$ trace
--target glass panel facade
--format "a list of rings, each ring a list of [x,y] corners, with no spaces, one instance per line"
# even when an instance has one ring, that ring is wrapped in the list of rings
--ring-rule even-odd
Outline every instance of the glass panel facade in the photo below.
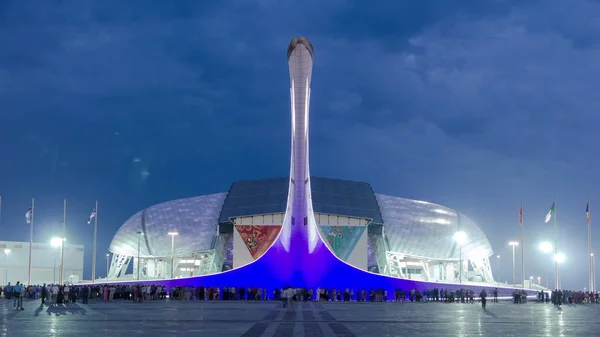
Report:
[[[174,251],[176,255],[187,254],[191,252],[208,250],[212,249],[217,233],[217,221],[220,210],[226,197],[225,193],[215,194],[183,199],[179,199],[155,205],[137,213],[125,222],[117,232],[112,241],[109,250],[113,253],[130,256],[137,256],[138,232],[143,232],[143,237],[140,241],[140,257],[166,257],[171,256],[171,238],[167,233],[171,231],[179,232],[175,238]]]
[[[378,194],[376,196],[385,221],[385,234],[390,251],[414,257],[419,257],[433,259],[459,259],[459,250],[453,238],[454,233],[459,230],[467,233],[468,241],[463,247],[463,256],[471,254],[488,257],[493,253],[490,244],[482,230],[467,217],[449,208],[431,203]]]
[[[219,223],[226,223],[231,221],[230,219],[237,217],[277,213],[284,213],[286,209],[289,183],[287,178],[274,178],[270,179],[252,180],[234,182],[229,191],[221,212],[219,219]]]
[[[327,178],[312,177],[311,181],[313,208],[316,213],[320,213],[372,219],[372,223],[377,224],[384,224],[375,195],[369,183]]]

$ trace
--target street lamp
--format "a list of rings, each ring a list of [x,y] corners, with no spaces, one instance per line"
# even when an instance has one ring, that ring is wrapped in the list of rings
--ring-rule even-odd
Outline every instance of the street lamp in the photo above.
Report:
[[[548,254],[546,253],[551,253],[553,250],[553,246],[551,242],[546,241],[539,244],[539,248],[542,252]]]
[[[529,283],[530,287],[528,288],[532,289],[533,281],[534,277],[532,276],[530,276],[529,280],[530,278],[530,285]]]
[[[513,287],[516,286],[515,277],[515,247],[519,245],[519,242],[517,241],[511,241],[508,243],[512,248],[512,281]]]
[[[8,283],[8,257],[11,252],[11,250],[7,248],[5,250],[4,248],[5,260],[5,280],[4,284],[7,285]]]
[[[62,238],[57,237],[53,237],[50,242],[52,247],[56,248],[61,247],[63,240]]]
[[[592,281],[591,286],[592,286],[590,290],[591,292],[595,292],[596,291],[595,284],[595,254],[593,253],[590,254],[592,260],[591,267]]]
[[[548,241],[544,241],[539,244],[539,248],[542,253],[547,254],[551,253],[553,252],[554,248],[552,243]],[[549,286],[548,282],[549,278],[549,273],[546,275],[548,276],[546,279],[546,287],[548,290]]]
[[[64,238],[57,237],[53,237],[50,241],[51,246],[54,248],[62,248],[63,244],[65,240]],[[55,255],[54,260],[53,281],[56,285],[56,259],[57,257]],[[63,269],[62,262],[59,267],[60,267],[59,274],[59,284],[62,284],[62,275]],[[62,249],[58,250],[57,254],[61,255],[60,256],[61,262],[62,260]]]
[[[107,252],[106,257],[106,278],[108,281],[109,271],[109,256],[110,256]]]
[[[137,279],[139,282],[140,278],[140,239],[143,234],[140,230],[136,234],[138,235],[137,254]]]
[[[562,253],[556,253],[554,256],[554,261],[556,262],[557,270],[557,274],[556,281],[557,279],[556,289],[560,289],[560,272],[558,266],[565,261],[566,258],[564,254]]]
[[[461,231],[454,233],[453,240],[458,244],[459,248],[459,283],[462,284],[462,248],[464,244],[465,244],[467,240],[467,236],[465,232]]]
[[[174,239],[178,234],[179,233],[175,231],[171,231],[167,233],[169,234],[167,235],[171,236],[171,278],[173,278],[174,270]]]

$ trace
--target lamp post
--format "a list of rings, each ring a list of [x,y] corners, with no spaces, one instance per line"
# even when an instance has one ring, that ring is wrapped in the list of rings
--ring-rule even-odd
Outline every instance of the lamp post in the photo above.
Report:
[[[63,285],[64,279],[64,266],[65,246],[64,242],[66,239],[66,217],[67,205],[67,201],[68,200],[64,199],[63,204],[63,209],[62,230],[62,238],[60,238],[60,262],[59,279],[59,283]]]
[[[532,289],[533,281],[534,277],[532,276],[530,276],[529,280],[530,278],[530,281],[529,288]]]
[[[554,260],[556,264],[557,268],[556,269],[557,273],[556,282],[556,289],[560,289],[560,272],[558,266],[565,261],[566,258],[564,254],[562,253],[556,253],[554,256]]]
[[[500,265],[500,255],[498,255],[496,256],[497,260],[497,283],[499,287],[499,281]]]
[[[109,256],[110,256],[107,252],[106,257],[106,278],[108,281],[109,271]]]
[[[593,292],[597,291],[596,290],[595,285],[595,254],[593,253],[590,254],[591,258],[591,275],[592,273],[591,282],[591,287],[590,291]]]
[[[174,231],[172,231],[167,233],[169,234],[167,235],[171,236],[171,278],[175,277],[174,276],[174,239],[178,234],[178,232]]]
[[[4,285],[7,285],[8,283],[8,257],[11,252],[11,250],[7,248],[8,249],[4,249],[5,259],[5,280]]]
[[[140,231],[137,232],[138,237],[137,252],[137,279],[139,282],[140,278],[140,242],[141,236],[144,234]]]
[[[544,253],[551,253],[553,249],[553,246],[551,242],[545,241],[546,242],[541,242],[539,245],[539,249]]]
[[[462,284],[462,248],[464,244],[465,244],[467,240],[467,236],[465,232],[461,231],[455,233],[453,237],[454,241],[458,244],[459,248],[459,283]]]
[[[516,286],[515,273],[515,247],[519,245],[519,242],[517,241],[510,241],[509,244],[512,248],[512,283],[514,288]]]
[[[62,253],[63,249],[62,248],[64,240],[64,238],[57,237],[53,237],[50,242],[51,246],[54,248],[60,248],[57,253],[60,256],[61,264],[59,267],[62,269],[63,254]],[[56,260],[57,258],[55,254],[54,260],[53,283],[56,284]],[[59,273],[59,284],[62,284],[62,280],[60,278],[60,271]]]
[[[542,253],[547,254],[553,252],[554,248],[552,243],[548,241],[544,241],[539,244],[539,248]],[[549,274],[547,272],[546,284],[546,288],[549,289],[549,285],[548,282],[549,278]],[[556,283],[555,288],[555,289],[559,289],[556,287],[558,286]]]

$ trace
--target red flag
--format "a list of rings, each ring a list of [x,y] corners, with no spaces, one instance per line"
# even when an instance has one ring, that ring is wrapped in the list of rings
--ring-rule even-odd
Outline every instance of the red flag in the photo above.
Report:
[[[520,226],[523,226],[523,207],[521,206],[519,210],[519,222]]]
[[[586,218],[588,224],[590,221],[590,217],[589,202],[588,202],[586,206]]]

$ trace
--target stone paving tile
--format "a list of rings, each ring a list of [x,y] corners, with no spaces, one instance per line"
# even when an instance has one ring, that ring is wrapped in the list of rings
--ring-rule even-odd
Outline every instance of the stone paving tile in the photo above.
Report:
[[[202,302],[152,301],[137,303],[127,301],[101,302],[63,307],[40,307],[38,302],[25,302],[25,311],[17,311],[12,308],[12,301],[0,300],[0,336],[16,337],[43,336],[61,337],[70,336],[132,337],[137,335],[150,336],[270,337],[274,336],[293,337],[309,336],[315,337],[410,336],[500,336],[504,337],[519,336],[600,336],[600,305],[565,306],[560,310],[551,305],[532,303],[521,305],[506,303],[490,303],[486,312],[477,304],[409,303],[308,303],[298,304],[293,311],[284,311],[280,302]]]

